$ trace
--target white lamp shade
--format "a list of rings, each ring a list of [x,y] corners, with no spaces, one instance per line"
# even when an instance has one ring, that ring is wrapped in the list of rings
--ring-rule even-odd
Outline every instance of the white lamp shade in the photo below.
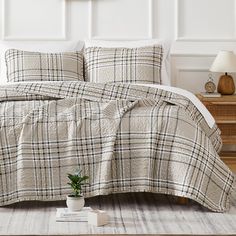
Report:
[[[220,51],[214,61],[210,69],[211,72],[225,72],[223,73],[232,72],[236,72],[236,56],[233,51]]]

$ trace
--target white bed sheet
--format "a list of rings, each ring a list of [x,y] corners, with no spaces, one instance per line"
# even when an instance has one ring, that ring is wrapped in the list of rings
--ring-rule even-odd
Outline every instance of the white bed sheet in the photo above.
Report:
[[[186,90],[180,88],[169,86],[154,84],[139,84],[137,85],[147,86],[151,87],[158,88],[175,93],[183,96],[189,99],[197,108],[201,113],[205,119],[210,128],[212,128],[213,127],[215,123],[215,119],[214,118],[211,114],[198,98],[192,93]]]

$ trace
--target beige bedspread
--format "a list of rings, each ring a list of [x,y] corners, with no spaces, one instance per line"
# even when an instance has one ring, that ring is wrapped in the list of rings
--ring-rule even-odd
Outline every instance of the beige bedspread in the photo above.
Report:
[[[209,128],[202,115],[188,99],[179,95],[159,89],[125,84],[97,84],[81,82],[52,82],[50,83],[19,83],[0,87],[0,205],[5,205],[24,200],[53,200],[64,199],[70,191],[67,181],[67,173],[72,173],[79,168],[90,177],[87,185],[85,185],[83,193],[85,197],[121,192],[137,192],[142,191],[168,194],[187,197],[214,211],[223,212],[229,208],[229,199],[234,180],[233,174],[220,159],[217,153],[220,149],[221,145],[220,133],[217,127]]]

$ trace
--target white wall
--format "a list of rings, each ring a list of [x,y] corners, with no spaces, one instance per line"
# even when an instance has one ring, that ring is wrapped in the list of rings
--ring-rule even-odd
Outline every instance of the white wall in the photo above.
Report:
[[[21,40],[25,41],[30,40],[73,40],[91,38],[114,39],[135,39],[158,38],[166,38],[174,42],[171,53],[172,57],[172,81],[174,85],[196,92],[203,90],[203,86],[208,77],[208,70],[217,52],[221,49],[236,50],[236,7],[235,0],[0,0],[1,5],[0,18],[2,40]]]

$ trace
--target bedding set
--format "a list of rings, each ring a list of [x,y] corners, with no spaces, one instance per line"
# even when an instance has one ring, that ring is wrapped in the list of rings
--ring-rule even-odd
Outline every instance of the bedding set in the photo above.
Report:
[[[64,200],[70,189],[67,183],[67,173],[72,173],[79,168],[89,179],[83,190],[84,197],[124,192],[148,192],[168,194],[190,198],[213,211],[224,212],[229,208],[229,202],[234,183],[234,176],[227,166],[220,160],[218,153],[221,148],[220,132],[209,112],[192,94],[183,90],[161,85],[166,81],[163,71],[166,50],[162,45],[157,43],[150,45],[140,45],[134,48],[127,46],[108,47],[88,45],[83,51],[61,52],[32,52],[15,49],[6,50],[5,57],[8,83],[0,86],[0,198],[0,206],[27,200]]]

